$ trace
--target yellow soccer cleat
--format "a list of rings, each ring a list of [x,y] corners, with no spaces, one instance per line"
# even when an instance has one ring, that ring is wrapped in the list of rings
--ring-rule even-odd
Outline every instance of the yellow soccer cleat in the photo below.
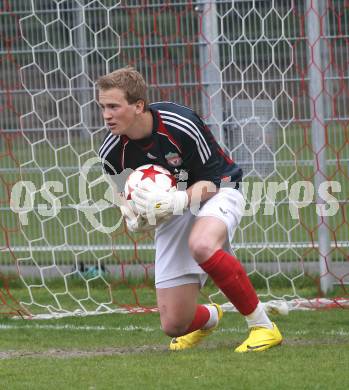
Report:
[[[205,330],[201,329],[197,330],[186,335],[174,338],[171,340],[169,348],[174,351],[187,349],[195,347],[198,344],[206,337],[208,336],[217,328],[220,321],[223,316],[223,311],[219,305],[214,303],[210,306],[215,306],[218,312],[218,320],[217,324],[213,327],[209,329]]]
[[[262,327],[255,327],[251,328],[250,334],[248,338],[239,346],[234,351],[240,353],[251,352],[259,352],[264,351],[274,346],[281,344],[283,339],[281,334],[274,322],[273,324],[273,329],[270,329]]]

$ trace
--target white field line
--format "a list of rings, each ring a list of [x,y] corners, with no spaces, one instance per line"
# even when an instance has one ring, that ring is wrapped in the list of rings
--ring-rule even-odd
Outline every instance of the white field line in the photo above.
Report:
[[[67,324],[61,325],[60,324],[54,325],[31,324],[23,325],[0,324],[0,330],[15,330],[22,329],[45,330],[50,330],[77,331],[106,331],[129,332],[141,331],[148,332],[152,332],[159,331],[160,328],[136,326],[131,325],[123,327],[93,326],[83,325],[85,326],[79,326]],[[339,328],[321,332],[322,335],[326,336],[349,337],[349,331],[343,328]],[[216,332],[227,333],[246,333],[248,329],[244,328],[239,328],[233,327],[231,328],[221,328],[216,330]],[[288,331],[287,334],[291,335],[295,335],[300,336],[314,333],[310,330],[299,330],[297,331]]]
[[[338,328],[340,329],[334,329],[327,331],[323,331],[322,330],[321,335],[328,336],[335,336],[348,337],[349,335],[349,331],[342,328]],[[216,332],[229,333],[246,333],[246,328],[221,328],[216,330]],[[299,330],[297,331],[289,331],[288,330],[287,335],[298,336],[308,335],[314,333],[310,330]]]
[[[135,326],[131,325],[124,327],[118,327],[94,326],[87,326],[89,325],[81,326],[71,325],[67,324],[61,325],[60,324],[54,325],[30,324],[24,325],[0,324],[0,330],[12,330],[21,329],[54,330],[58,330],[81,331],[117,331],[128,332],[139,331],[139,330],[147,332],[152,332],[160,329],[148,327]]]

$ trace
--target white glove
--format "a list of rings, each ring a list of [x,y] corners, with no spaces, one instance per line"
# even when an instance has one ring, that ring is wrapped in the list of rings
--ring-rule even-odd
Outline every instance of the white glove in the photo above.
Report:
[[[141,185],[135,188],[131,194],[131,199],[133,200],[138,211],[142,216],[146,216],[150,222],[154,219],[156,220],[165,218],[171,215],[182,215],[185,209],[187,209],[189,203],[189,199],[186,191],[179,191],[175,189],[172,191],[165,191],[159,188],[154,191],[154,187],[148,183],[141,184]]]
[[[120,205],[120,210],[126,222],[128,230],[132,232],[140,232],[147,231],[155,229],[156,226],[148,223],[147,219],[142,216],[138,214],[135,214],[133,210],[129,207],[124,205]]]

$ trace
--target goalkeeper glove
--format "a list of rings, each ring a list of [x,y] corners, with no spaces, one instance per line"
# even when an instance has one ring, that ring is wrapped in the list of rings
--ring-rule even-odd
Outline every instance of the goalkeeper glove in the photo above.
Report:
[[[157,219],[160,218],[160,219],[168,217],[170,215],[182,215],[185,209],[187,209],[189,202],[188,194],[184,191],[179,191],[175,189],[172,191],[166,191],[159,188],[154,189],[154,186],[144,183],[136,187],[130,196],[134,202],[137,209],[141,215],[147,215],[149,219],[153,216]]]
[[[120,207],[121,213],[126,222],[127,227],[129,231],[134,232],[140,232],[147,231],[155,229],[156,226],[148,223],[147,219],[140,215],[135,214],[131,208],[127,206],[123,205],[118,206]]]

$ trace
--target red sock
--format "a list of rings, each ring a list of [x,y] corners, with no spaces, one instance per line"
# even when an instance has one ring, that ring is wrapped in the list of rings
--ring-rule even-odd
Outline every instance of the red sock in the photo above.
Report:
[[[194,331],[202,328],[208,321],[210,317],[210,312],[208,308],[206,306],[202,305],[197,305],[196,311],[192,322],[186,332],[186,333],[190,333]]]
[[[241,314],[248,315],[252,313],[256,308],[259,300],[255,291],[244,269],[238,260],[230,254],[220,249],[215,252],[208,260],[200,264],[201,268],[212,278],[214,282],[221,290]]]

